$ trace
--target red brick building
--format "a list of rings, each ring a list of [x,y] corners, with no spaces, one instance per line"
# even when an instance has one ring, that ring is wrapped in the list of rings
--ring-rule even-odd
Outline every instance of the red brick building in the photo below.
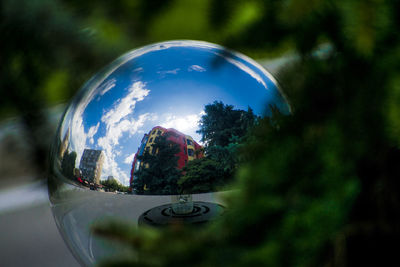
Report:
[[[154,144],[156,137],[164,135],[168,133],[168,140],[169,140],[179,145],[181,151],[176,154],[178,157],[178,163],[177,167],[181,169],[185,166],[187,162],[194,159],[203,157],[202,146],[197,143],[191,136],[184,134],[172,128],[167,129],[159,126],[155,126],[149,133],[144,135],[142,139],[141,144],[138,149],[133,161],[131,172],[130,183],[131,185],[134,179],[134,174],[142,165],[140,161],[137,157],[143,155],[144,152],[147,151],[152,154],[156,152],[152,150],[152,144]]]

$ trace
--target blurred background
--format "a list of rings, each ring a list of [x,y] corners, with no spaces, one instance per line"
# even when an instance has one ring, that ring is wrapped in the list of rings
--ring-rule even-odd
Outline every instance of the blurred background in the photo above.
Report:
[[[151,0],[84,1],[68,0],[0,0],[0,227],[3,233],[0,238],[1,266],[76,266],[77,262],[70,254],[58,233],[51,214],[46,191],[46,171],[50,146],[59,120],[66,105],[85,81],[112,60],[129,50],[154,42],[178,39],[202,40],[220,44],[254,58],[276,75],[291,103],[294,113],[290,118],[275,118],[280,130],[279,135],[262,124],[255,139],[256,144],[247,148],[248,153],[257,156],[253,162],[239,171],[239,180],[244,189],[229,224],[220,224],[226,231],[216,231],[208,237],[225,237],[213,241],[225,250],[225,257],[216,259],[204,243],[197,244],[204,250],[203,266],[212,266],[218,262],[243,266],[256,265],[325,266],[391,265],[395,259],[396,245],[400,239],[399,193],[400,95],[400,1],[307,1]],[[170,256],[160,263],[173,263],[174,248],[183,247],[166,239],[171,245]],[[236,218],[251,218],[247,222]],[[259,238],[250,241],[249,236]]]
[[[240,1],[236,3],[198,0],[188,1],[183,0],[83,1],[40,0],[1,0],[0,5],[1,62],[0,95],[0,228],[4,231],[0,240],[1,266],[72,266],[77,264],[67,249],[55,226],[49,206],[46,188],[46,172],[49,149],[59,121],[66,105],[85,81],[117,57],[130,50],[154,42],[178,39],[188,39],[201,40],[222,44],[231,38],[233,43],[238,34],[244,33],[249,25],[260,19],[260,4],[256,1]],[[276,57],[284,50],[272,53],[255,43],[237,42],[241,52],[259,59],[264,59],[272,55]],[[270,63],[274,67],[280,65],[282,60]]]

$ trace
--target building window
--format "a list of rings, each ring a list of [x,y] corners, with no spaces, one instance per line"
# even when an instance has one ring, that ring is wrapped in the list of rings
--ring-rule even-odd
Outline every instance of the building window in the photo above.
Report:
[[[188,149],[188,154],[189,156],[193,156],[194,154],[194,150],[192,149]]]
[[[187,145],[193,145],[193,144],[192,140],[188,139],[187,140]]]
[[[151,154],[153,154],[154,155],[156,151],[156,146],[155,148],[153,145]]]
[[[150,138],[149,142],[151,143],[153,140],[153,138]]]
[[[161,131],[159,129],[157,133],[159,135],[161,135]]]
[[[140,161],[138,161],[136,162],[135,171],[137,171],[139,169],[140,165]]]

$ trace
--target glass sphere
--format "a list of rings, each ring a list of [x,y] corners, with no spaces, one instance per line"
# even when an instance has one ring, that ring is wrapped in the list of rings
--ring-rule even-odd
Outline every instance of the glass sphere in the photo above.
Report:
[[[270,116],[274,109],[288,115],[289,107],[274,78],[256,62],[241,54],[210,43],[195,41],[171,41],[155,44],[131,51],[117,59],[88,81],[67,108],[61,120],[52,151],[49,182],[50,199],[54,216],[61,233],[74,254],[83,265],[91,265],[105,257],[118,253],[120,249],[93,235],[91,229],[92,223],[111,218],[127,221],[139,227],[143,225],[159,227],[179,221],[190,224],[200,224],[220,217],[227,208],[220,196],[230,191],[227,188],[240,161],[236,153],[239,145],[244,143],[250,129],[262,116]]]

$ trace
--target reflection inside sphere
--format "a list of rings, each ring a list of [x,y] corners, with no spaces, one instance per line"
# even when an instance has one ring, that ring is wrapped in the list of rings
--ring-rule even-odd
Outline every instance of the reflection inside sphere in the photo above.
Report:
[[[289,114],[289,107],[272,76],[251,59],[213,44],[194,41],[171,41],[148,46],[128,53],[118,59],[88,81],[66,111],[61,122],[53,152],[51,177],[49,183],[50,195],[56,220],[70,247],[83,264],[92,264],[112,250],[90,234],[89,225],[93,222],[109,216],[136,223],[157,226],[168,224],[176,220],[191,223],[202,223],[221,216],[226,208],[220,197],[225,191],[225,186],[230,183],[239,164],[238,149],[248,138],[249,130],[264,116],[270,116],[273,108],[285,114]]]

